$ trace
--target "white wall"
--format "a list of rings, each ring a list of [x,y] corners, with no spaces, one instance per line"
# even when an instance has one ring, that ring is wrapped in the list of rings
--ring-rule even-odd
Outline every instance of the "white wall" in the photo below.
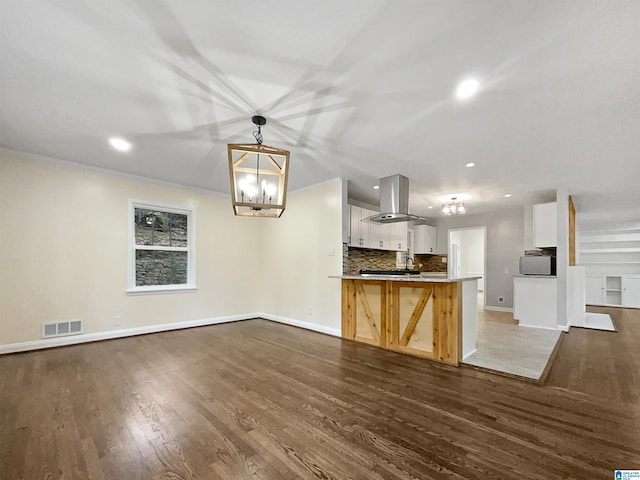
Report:
[[[254,313],[260,311],[301,317],[300,308],[287,306],[288,300],[316,306],[312,320],[339,327],[340,281],[325,279],[329,273],[340,273],[342,257],[340,245],[340,215],[341,185],[340,180],[317,187],[322,194],[315,194],[313,188],[290,195],[287,209],[280,220],[234,217],[228,196],[221,196],[73,166],[68,163],[21,158],[0,152],[0,345],[39,340],[42,322],[83,319],[85,333],[90,333]],[[131,198],[193,209],[196,216],[197,292],[127,296],[127,202]],[[328,260],[320,255],[319,244],[325,248],[335,244],[336,256]],[[302,240],[294,250],[290,235],[296,225],[297,239]],[[303,218],[297,197],[308,207]],[[113,326],[113,315],[121,316],[121,326]],[[270,268],[270,274],[265,278],[263,268]],[[265,260],[267,254],[278,260]],[[260,305],[260,301],[269,299],[268,304]]]
[[[485,303],[489,307],[513,308],[513,275],[518,273],[519,256],[523,255],[524,235],[524,219],[522,207],[515,207],[485,214],[444,217],[437,222],[437,253],[447,253],[447,236],[450,229],[486,226],[486,244]],[[500,296],[504,298],[504,303],[497,302]]]
[[[263,218],[265,240],[262,245],[263,253],[263,285],[272,287],[263,289],[259,302],[261,311],[280,317],[306,322],[323,327],[330,332],[339,334],[341,325],[341,279],[328,279],[328,275],[342,275],[342,181],[338,179],[293,193],[287,199],[287,211],[277,223]],[[329,255],[330,248],[334,255]]]

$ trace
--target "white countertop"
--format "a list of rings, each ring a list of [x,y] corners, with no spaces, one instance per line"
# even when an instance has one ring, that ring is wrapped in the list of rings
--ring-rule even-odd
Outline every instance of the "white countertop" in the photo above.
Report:
[[[481,279],[481,276],[459,277],[451,277],[434,275],[429,277],[427,272],[425,275],[406,275],[401,276],[397,275],[369,275],[365,276],[359,275],[352,275],[330,276],[328,278],[352,279],[357,280],[370,280],[374,281],[387,280],[407,282],[439,282],[443,283],[460,282],[467,280]]]

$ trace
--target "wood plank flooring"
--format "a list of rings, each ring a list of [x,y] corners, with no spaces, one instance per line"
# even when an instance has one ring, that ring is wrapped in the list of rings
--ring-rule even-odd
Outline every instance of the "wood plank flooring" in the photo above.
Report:
[[[640,404],[640,310],[619,308],[597,307],[590,307],[586,311],[597,313],[606,313],[610,315],[617,330],[616,332],[602,331],[578,328],[572,328],[565,338],[562,347],[555,359],[545,384],[560,387],[587,394],[591,396],[634,404]]]
[[[540,386],[466,368],[458,368],[262,320],[254,320],[0,357],[0,480],[109,479],[115,480],[160,479],[336,479],[540,479],[610,479],[615,468],[640,468],[639,408],[637,402],[625,403],[628,396],[610,400],[564,388]]]

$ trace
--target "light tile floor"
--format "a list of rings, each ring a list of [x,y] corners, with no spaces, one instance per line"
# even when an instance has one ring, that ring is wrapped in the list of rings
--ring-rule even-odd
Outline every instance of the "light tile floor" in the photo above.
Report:
[[[600,330],[611,331],[616,331],[610,315],[601,313],[596,313],[586,312],[585,317],[584,328]]]
[[[537,380],[541,377],[561,333],[560,331],[523,327],[518,326],[511,313],[487,311],[483,309],[483,299],[480,294],[478,310],[478,330],[477,351],[462,362],[464,363]]]

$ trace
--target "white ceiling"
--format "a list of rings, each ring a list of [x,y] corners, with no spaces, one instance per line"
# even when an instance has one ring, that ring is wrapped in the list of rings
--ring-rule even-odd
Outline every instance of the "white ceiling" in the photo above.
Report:
[[[253,142],[251,116],[260,112],[270,121],[263,130],[265,144],[291,149],[290,189],[294,189],[339,176],[349,179],[352,197],[377,204],[377,193],[372,188],[380,177],[400,173],[411,179],[411,213],[429,215],[428,204],[438,205],[440,196],[464,191],[473,197],[467,204],[470,214],[496,208],[506,192],[514,195],[507,201],[520,204],[537,192],[567,186],[580,210],[596,215],[612,210],[620,215],[635,216],[640,199],[640,1],[594,1],[434,0],[428,1],[260,0],[226,1],[111,0],[107,3],[70,0],[4,0],[0,6],[0,146],[220,192],[228,192],[226,143]],[[461,104],[452,96],[457,82],[473,74],[482,80],[482,92],[472,100]],[[136,145],[130,154],[120,154],[108,148],[107,137],[123,135]],[[469,161],[477,162],[473,169],[463,167]]]

